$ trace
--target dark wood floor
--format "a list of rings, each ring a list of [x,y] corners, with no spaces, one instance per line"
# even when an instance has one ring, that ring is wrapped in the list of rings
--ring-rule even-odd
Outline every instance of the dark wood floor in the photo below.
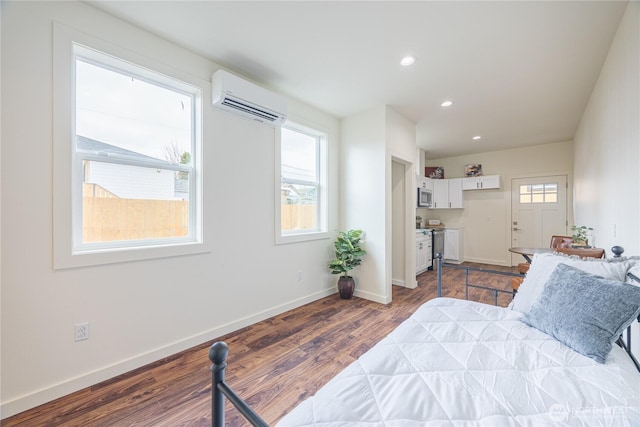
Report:
[[[229,346],[227,381],[256,411],[271,426],[302,400],[313,394],[332,377],[370,348],[410,315],[419,305],[436,296],[436,272],[430,271],[418,276],[419,286],[414,290],[393,286],[393,303],[382,305],[358,298],[343,301],[335,294],[221,337]],[[136,370],[3,420],[1,426],[210,426],[210,364],[207,353],[210,343],[206,343]],[[464,271],[443,268],[443,296],[464,298]],[[511,290],[510,277],[474,272],[470,274],[471,282]],[[237,412],[227,404],[227,424],[234,426],[246,425]],[[475,289],[469,299],[493,304],[493,293]],[[498,304],[505,306],[510,300],[510,295],[503,295]],[[490,268],[514,272],[514,268],[483,266]]]

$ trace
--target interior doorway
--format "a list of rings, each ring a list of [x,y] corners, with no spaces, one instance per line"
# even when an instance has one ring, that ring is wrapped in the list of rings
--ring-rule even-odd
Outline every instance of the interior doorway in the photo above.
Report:
[[[400,159],[392,158],[391,167],[391,192],[392,196],[391,203],[391,284],[411,288],[415,288],[417,284],[415,276],[415,224],[413,220],[415,213],[415,191],[413,174],[415,173],[412,164],[406,163]]]
[[[567,235],[567,175],[555,175],[551,176],[512,179],[512,188],[511,247],[549,247],[551,235]],[[523,260],[520,255],[512,254],[511,265],[516,265]]]
[[[392,240],[392,284],[396,285],[405,286],[406,281],[404,265],[406,254],[406,242],[404,236],[404,231],[405,227],[404,220],[405,193],[404,189],[405,183],[405,166],[397,161],[392,161]]]

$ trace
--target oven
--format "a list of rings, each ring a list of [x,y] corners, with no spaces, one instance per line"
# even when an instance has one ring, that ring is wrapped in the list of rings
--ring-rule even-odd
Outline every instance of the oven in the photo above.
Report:
[[[445,229],[432,229],[432,256],[433,260],[431,269],[436,271],[437,267],[437,263],[435,259],[435,255],[440,252],[444,257],[444,245]]]

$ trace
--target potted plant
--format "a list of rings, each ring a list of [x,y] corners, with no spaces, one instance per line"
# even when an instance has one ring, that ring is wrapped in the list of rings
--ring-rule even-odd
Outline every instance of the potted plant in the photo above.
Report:
[[[328,266],[331,270],[331,274],[342,274],[338,281],[338,288],[341,298],[346,299],[350,299],[355,289],[355,280],[347,273],[361,263],[360,257],[367,253],[359,246],[363,230],[350,230],[346,232],[338,231],[338,235],[334,244],[335,248],[335,259],[331,261]]]
[[[582,226],[572,225],[571,229],[573,233],[572,237],[573,241],[573,246],[588,246],[588,234],[594,229],[586,226]]]

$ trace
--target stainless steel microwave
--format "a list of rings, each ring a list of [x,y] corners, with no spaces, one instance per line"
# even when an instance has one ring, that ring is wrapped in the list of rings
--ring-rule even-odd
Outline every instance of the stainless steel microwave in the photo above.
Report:
[[[430,190],[425,189],[421,188],[417,188],[417,206],[420,207],[430,208],[432,205],[432,191]]]

